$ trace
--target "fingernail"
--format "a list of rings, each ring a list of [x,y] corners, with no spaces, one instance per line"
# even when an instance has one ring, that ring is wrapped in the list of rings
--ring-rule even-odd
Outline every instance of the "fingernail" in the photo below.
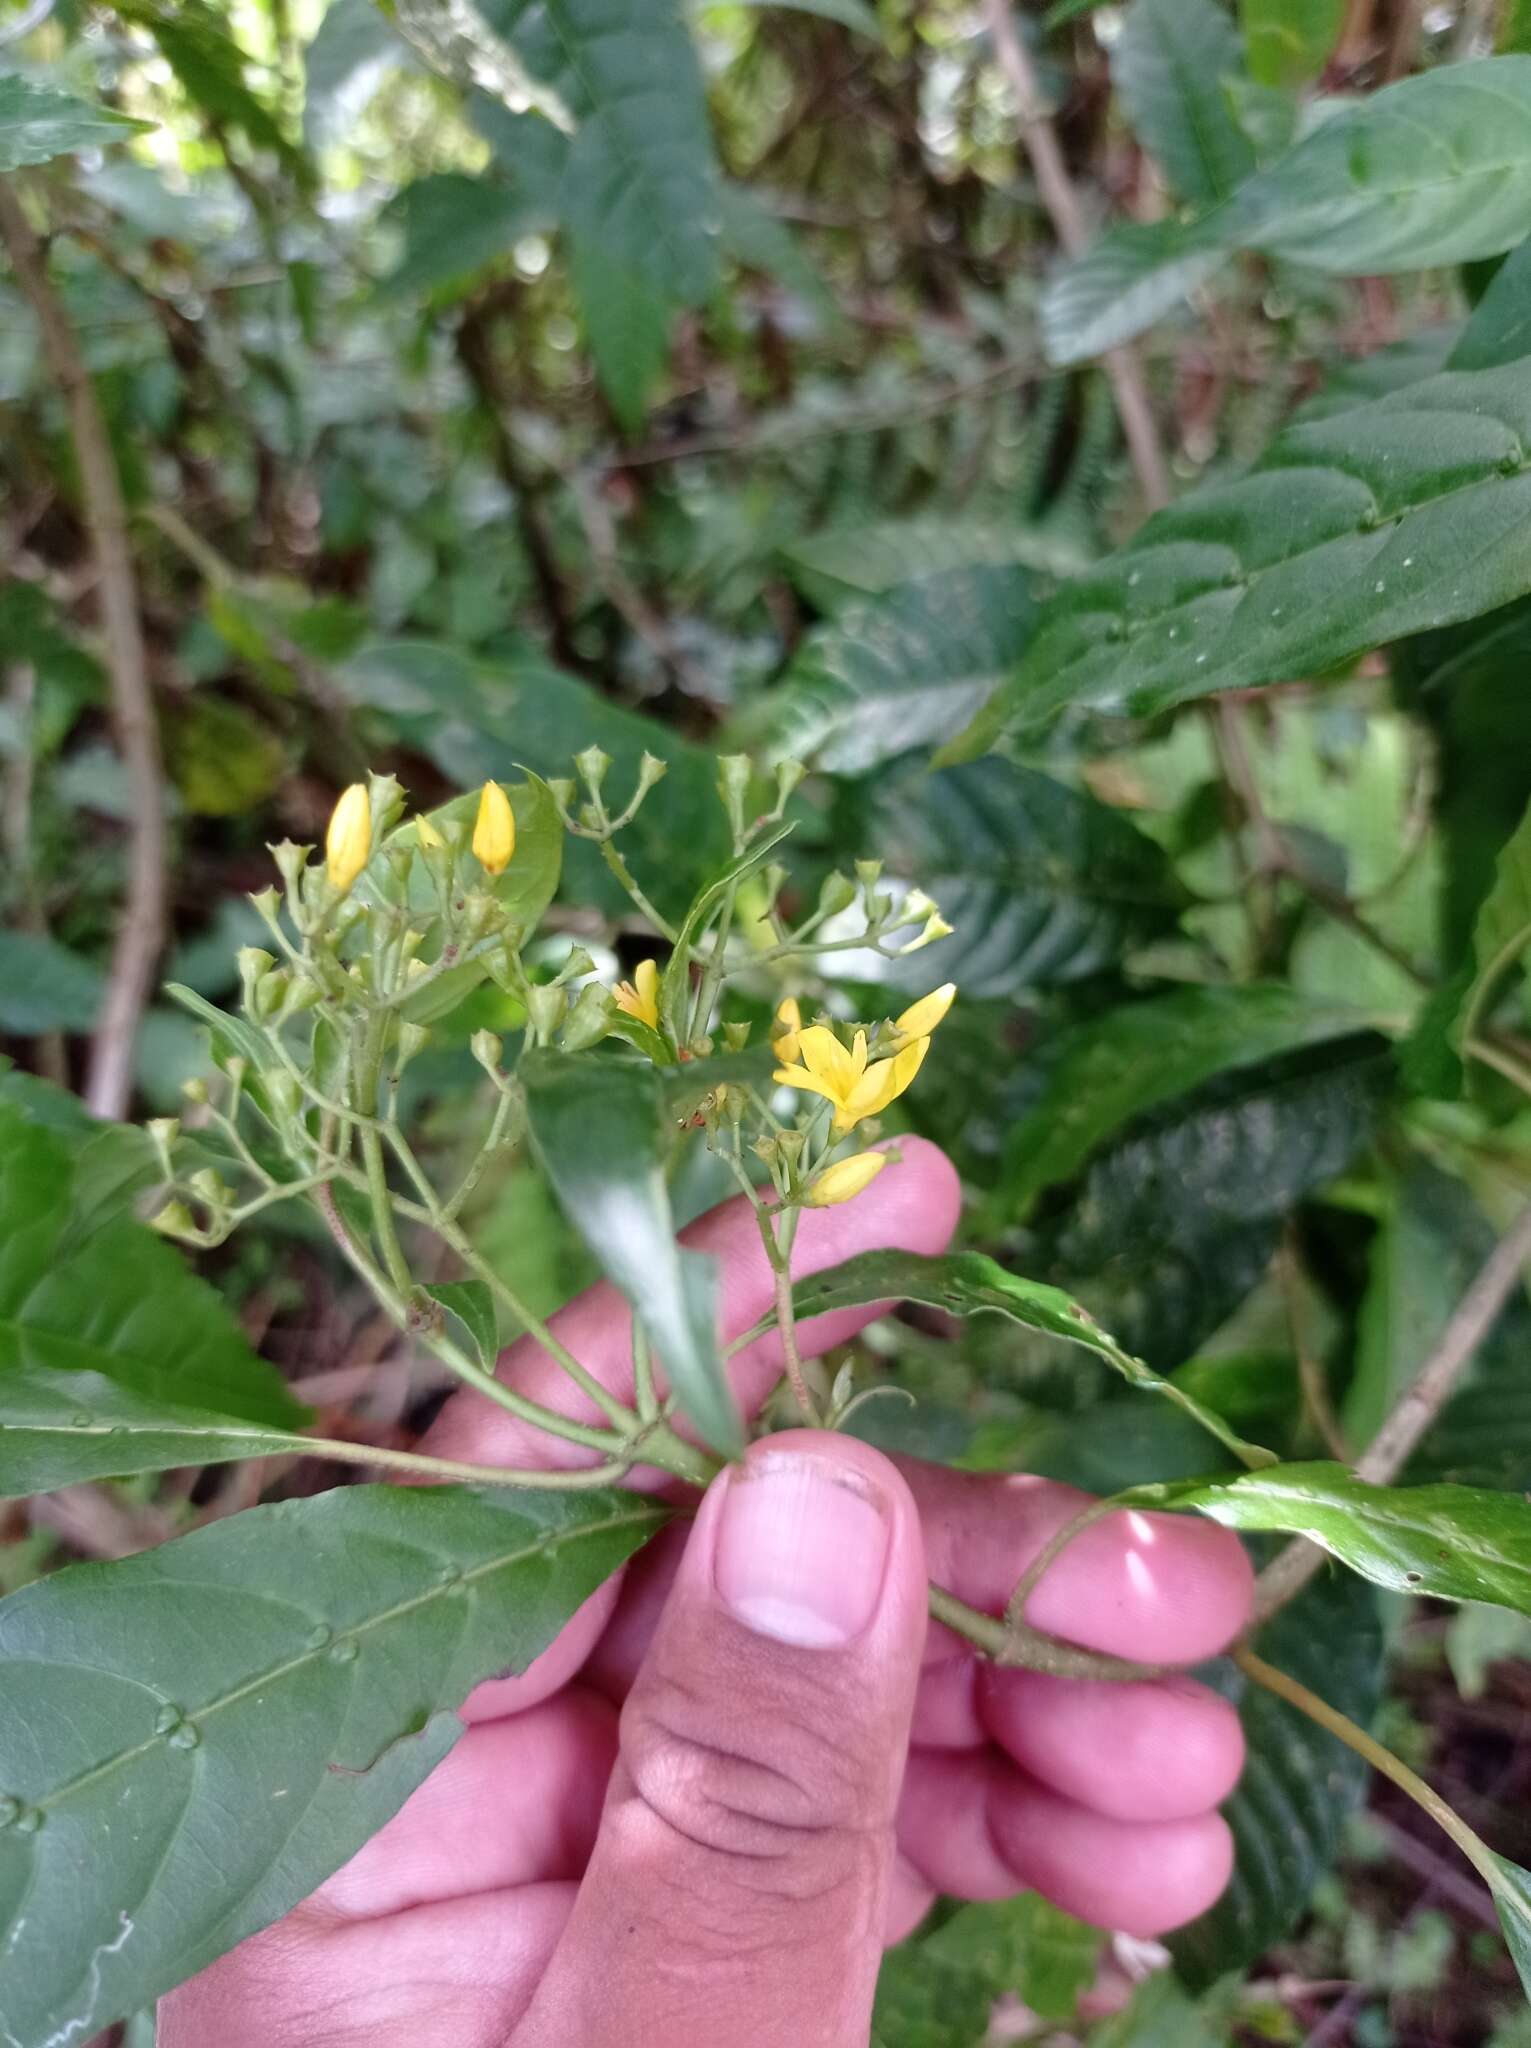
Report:
[[[764,1451],[731,1475],[722,1509],[714,1559],[714,1581],[720,1597],[738,1619],[755,1632],[798,1647],[837,1648],[852,1642],[869,1625],[881,1595],[890,1535],[887,1505],[871,1483],[818,1457]]]

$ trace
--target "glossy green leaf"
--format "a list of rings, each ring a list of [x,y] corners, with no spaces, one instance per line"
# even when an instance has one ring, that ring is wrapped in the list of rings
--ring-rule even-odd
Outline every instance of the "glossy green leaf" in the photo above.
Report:
[[[1025,569],[981,566],[953,570],[898,587],[879,600],[847,607],[835,621],[811,632],[744,732],[772,758],[814,758],[825,768],[840,774],[861,774],[898,754],[943,741],[958,731],[1020,661],[1029,642],[1037,609],[1033,579]]]
[[[196,1409],[231,1422],[291,1429],[307,1418],[274,1371],[252,1354],[239,1328],[213,1290],[193,1275],[166,1241],[123,1214],[90,1231],[79,1230],[74,1207],[74,1168],[66,1142],[0,1103],[0,1460],[29,1454],[27,1442],[11,1445],[9,1396],[15,1390],[17,1420],[63,1409],[81,1421],[80,1468],[66,1477],[118,1468],[100,1459],[112,1454],[96,1423],[111,1420],[118,1389],[142,1413],[144,1403]],[[71,1454],[55,1441],[53,1470]]]
[[[1058,1288],[1017,1276],[980,1252],[966,1252],[934,1257],[895,1251],[862,1253],[840,1265],[793,1282],[794,1307],[799,1320],[874,1302],[914,1301],[958,1317],[994,1312],[1035,1331],[1091,1350],[1131,1383],[1171,1400],[1251,1466],[1273,1463],[1272,1454],[1237,1437],[1219,1416],[1121,1348],[1084,1308]],[[757,1328],[763,1331],[775,1319],[768,1317]]]
[[[1258,83],[1273,87],[1297,88],[1320,74],[1337,40],[1344,21],[1346,0],[1240,0],[1239,9],[1250,74]]]
[[[10,1962],[0,1987],[0,2033],[18,2048],[86,2037],[142,2005],[302,1899],[368,1839],[445,1754],[459,1730],[454,1711],[479,1679],[526,1666],[664,1517],[652,1504],[622,1494],[480,1494],[464,1489],[367,1486],[255,1509],[119,1563],[82,1565],[50,1577],[0,1603],[0,1783],[8,1825],[0,1833],[0,1934]]]
[[[1040,319],[1045,352],[1052,364],[1069,364],[1093,357],[1140,333],[1179,307],[1222,268],[1227,254],[1215,240],[1176,219],[1145,223],[1125,222],[1100,235],[1082,257],[1060,268],[1042,299]]]
[[[1143,252],[1155,246],[1159,262],[1150,273],[1203,256],[1207,276],[1221,257],[1243,248],[1330,273],[1353,275],[1421,269],[1499,254],[1522,239],[1531,198],[1531,57],[1512,56],[1447,66],[1397,81],[1322,123],[1275,163],[1243,181],[1232,195],[1196,221],[1157,230],[1152,244],[1134,226],[1110,230],[1059,275],[1044,309],[1044,332],[1052,361],[1074,361],[1130,338],[1165,306],[1168,280],[1112,307],[1109,293],[1131,250],[1136,273],[1148,271]]]
[[[1102,1935],[1030,1891],[1014,1898],[963,1906],[928,1932],[918,1933],[886,1956],[879,1976],[870,2048],[980,2048],[988,2036],[991,2011],[998,2000],[1010,1994],[1040,2018],[1061,2021],[1074,2018],[1079,1999],[1094,1978]]]
[[[424,1291],[434,1298],[461,1326],[469,1337],[473,1353],[486,1371],[494,1372],[499,1354],[500,1342],[494,1294],[485,1281],[468,1280],[427,1285]]]
[[[1231,1971],[1242,1970],[1292,1933],[1337,1852],[1345,1821],[1364,1796],[1369,1774],[1359,1756],[1287,1703],[1246,1680],[1238,1668],[1222,1660],[1201,1674],[1239,1708],[1248,1755],[1239,1784],[1222,1809],[1234,1835],[1236,1854],[1232,1883],[1206,1915],[1167,1938],[1181,1978],[1198,1991],[1208,1988]],[[1377,1596],[1371,1587],[1345,1572],[1330,1572],[1314,1583],[1259,1632],[1257,1651],[1363,1726],[1370,1724],[1382,1693],[1383,1651]]]
[[[1111,74],[1118,98],[1139,141],[1156,158],[1172,187],[1186,200],[1208,204],[1224,199],[1254,168],[1254,150],[1233,117],[1222,82],[1243,68],[1243,51],[1237,27],[1217,0],[1133,0],[1112,53]]]
[[[616,259],[597,234],[590,233],[574,238],[570,254],[570,275],[601,384],[621,425],[632,433],[641,425],[668,354],[674,303],[657,289],[640,264]]]
[[[1472,939],[1473,975],[1458,1017],[1458,1043],[1465,1050],[1467,1042],[1476,1036],[1507,976],[1531,943],[1531,813],[1530,809],[1498,856],[1493,883],[1479,910]]]
[[[1531,355],[1531,239],[1512,250],[1495,274],[1472,313],[1448,360],[1450,369],[1466,371],[1496,368]]]
[[[1075,982],[1113,965],[1127,949],[1173,931],[1184,898],[1164,852],[1118,813],[1089,794],[1007,760],[992,758],[931,774],[920,764],[906,773],[883,773],[869,784],[873,846],[894,873],[929,892],[954,930],[953,935],[881,970],[894,985],[915,991],[953,979],[968,1000]]]
[[[722,1363],[717,1336],[716,1261],[677,1246],[664,1169],[678,1126],[666,1114],[663,1087],[655,1067],[629,1058],[537,1052],[521,1063],[530,1132],[562,1207],[641,1320],[685,1412],[715,1449],[730,1457],[743,1451],[743,1430]]]
[[[1273,985],[1189,987],[1110,1010],[1073,1028],[1052,1049],[1045,1091],[1011,1136],[1006,1194],[1022,1209],[1051,1184],[1070,1178],[1104,1140],[1139,1114],[1231,1069],[1251,1065],[1290,1050],[1355,1033],[1368,1023],[1363,1013],[1310,1004],[1293,990]]]
[[[0,1030],[25,1037],[51,1031],[86,1032],[93,1026],[103,993],[104,972],[47,934],[0,929]]]
[[[881,597],[900,585],[945,572],[974,567],[1027,567],[1047,575],[1077,575],[1089,562],[1079,543],[1049,527],[1032,527],[994,518],[914,515],[881,519],[862,519],[821,527],[786,542],[780,551],[793,582],[818,609],[836,612],[857,597]]]
[[[1279,436],[1247,476],[1196,490],[1151,520],[1096,571],[1065,587],[1046,607],[1022,664],[949,753],[964,758],[985,749],[1002,731],[1040,728],[1065,706],[1147,715],[1214,691],[1315,674],[1384,642],[1491,609],[1531,588],[1531,557],[1522,540],[1531,509],[1531,382],[1515,368],[1440,375],[1330,418],[1293,426]]]
[[[94,106],[56,88],[15,73],[0,73],[0,174],[59,156],[116,142],[153,127],[152,123],[131,119],[105,107]]]
[[[1178,1483],[1165,1489],[1138,1488],[1137,1500],[1162,1499],[1169,1505],[1194,1508],[1231,1527],[1303,1535],[1376,1584],[1395,1591],[1447,1599],[1489,1602],[1531,1614],[1531,1503],[1516,1495],[1451,1485],[1372,1486],[1336,1463],[1279,1464],[1224,1481]]]

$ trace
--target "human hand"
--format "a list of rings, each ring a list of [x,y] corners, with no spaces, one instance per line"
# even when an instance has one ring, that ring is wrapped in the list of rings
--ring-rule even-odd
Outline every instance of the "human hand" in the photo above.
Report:
[[[878,1955],[920,1919],[936,1892],[991,1899],[1031,1886],[1087,1920],[1146,1936],[1196,1916],[1225,1886],[1232,1846],[1217,1807],[1243,1761],[1238,1721],[1227,1704],[1187,1678],[1105,1685],[996,1669],[925,1615],[927,1578],[996,1613],[1028,1561],[1083,1502],[1073,1490],[1035,1479],[965,1475],[885,1456],[847,1437],[798,1430],[765,1439],[710,1487],[693,1522],[677,1522],[589,1602],[527,1673],[479,1686],[464,1708],[467,1733],[392,1822],[305,1904],[161,2003],[160,2048],[672,2048],[855,2048],[866,2041]],[[1251,1579],[1242,1547],[1224,1530],[1184,1518],[1120,1513],[1082,1532],[1031,1594],[1026,1619],[1078,1644],[1132,1659],[1191,1665],[1221,1650],[1247,1619]],[[794,1267],[807,1273],[877,1245],[939,1252],[957,1220],[956,1176],[935,1147],[905,1138],[902,1160],[851,1205],[803,1214]],[[519,1465],[581,1455],[466,1392],[449,1402],[426,1444],[441,1456]],[[746,1330],[770,1305],[770,1276],[748,1209],[734,1201],[701,1220],[686,1241],[720,1257],[725,1331]],[[627,1311],[604,1285],[563,1311],[558,1332],[614,1388],[630,1380]],[[502,1359],[501,1375],[536,1398],[579,1414],[579,1397],[543,1353],[521,1344]],[[742,1403],[755,1409],[780,1374],[780,1346],[768,1336],[740,1353],[731,1367]],[[828,1350],[876,1313],[864,1308],[802,1326],[804,1352]]]

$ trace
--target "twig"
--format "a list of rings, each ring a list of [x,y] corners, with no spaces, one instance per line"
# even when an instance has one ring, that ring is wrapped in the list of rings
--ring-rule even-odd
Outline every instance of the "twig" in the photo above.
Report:
[[[1066,167],[1057,134],[1043,104],[1031,59],[1016,29],[1009,0],[986,0],[986,15],[997,58],[1016,98],[1021,142],[1029,156],[1039,192],[1065,253],[1072,258],[1082,253],[1090,238],[1082,206]],[[1105,353],[1103,360],[1139,485],[1149,509],[1158,509],[1170,501],[1169,475],[1141,365],[1131,348],[1123,344]]]
[[[35,669],[30,662],[18,661],[8,666],[4,698],[17,724],[19,742],[0,779],[0,846],[4,851],[15,889],[14,917],[19,929],[44,937],[47,933],[47,922],[37,890],[30,846],[34,755],[30,731],[36,683]],[[45,1078],[61,1088],[69,1085],[66,1052],[61,1032],[50,1030],[38,1033],[34,1043],[38,1068]]]
[[[66,401],[81,480],[83,507],[96,563],[114,725],[128,776],[131,804],[127,894],[116,937],[106,992],[93,1040],[85,1097],[95,1115],[119,1120],[128,1108],[138,1027],[148,1000],[166,923],[166,837],[159,747],[121,485],[105,422],[71,322],[48,274],[45,255],[12,184],[0,179],[0,239],[38,323],[53,376]]]
[[[1531,1257],[1531,1204],[1527,1206],[1490,1255],[1449,1318],[1435,1348],[1355,1466],[1355,1477],[1371,1485],[1386,1485],[1396,1477],[1458,1383],[1461,1374],[1501,1313]],[[1288,1603],[1309,1581],[1324,1561],[1325,1552],[1301,1537],[1286,1547],[1259,1577],[1255,1617],[1262,1622]]]
[[[1347,1464],[1352,1456],[1331,1398],[1324,1366],[1308,1344],[1300,1297],[1300,1264],[1294,1239],[1295,1235],[1289,1220],[1275,1258],[1275,1271],[1298,1368],[1299,1382],[1307,1414],[1331,1455]]]

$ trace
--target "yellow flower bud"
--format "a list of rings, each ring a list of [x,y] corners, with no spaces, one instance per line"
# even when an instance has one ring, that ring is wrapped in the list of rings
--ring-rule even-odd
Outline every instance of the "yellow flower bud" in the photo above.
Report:
[[[510,862],[515,848],[515,824],[513,811],[504,790],[497,781],[490,780],[483,785],[471,844],[473,852],[486,872],[493,877],[501,874]]]
[[[948,982],[917,1001],[898,1016],[893,1027],[902,1039],[928,1037],[944,1019],[957,992],[955,983]]]
[[[771,1033],[773,1050],[779,1061],[785,1065],[794,1063],[799,1058],[799,1040],[802,1027],[801,1009],[797,1000],[789,995],[781,1001],[776,1011]]]
[[[848,1201],[864,1191],[888,1163],[888,1154],[868,1150],[850,1156],[828,1166],[812,1184],[805,1198],[808,1206],[819,1207],[833,1206]]]
[[[371,850],[372,826],[371,806],[365,784],[356,783],[346,789],[334,807],[326,837],[326,862],[329,881],[338,892],[348,891],[366,866]]]
[[[422,814],[415,820],[417,843],[422,851],[437,852],[444,850],[445,843],[440,833],[426,815]]]

